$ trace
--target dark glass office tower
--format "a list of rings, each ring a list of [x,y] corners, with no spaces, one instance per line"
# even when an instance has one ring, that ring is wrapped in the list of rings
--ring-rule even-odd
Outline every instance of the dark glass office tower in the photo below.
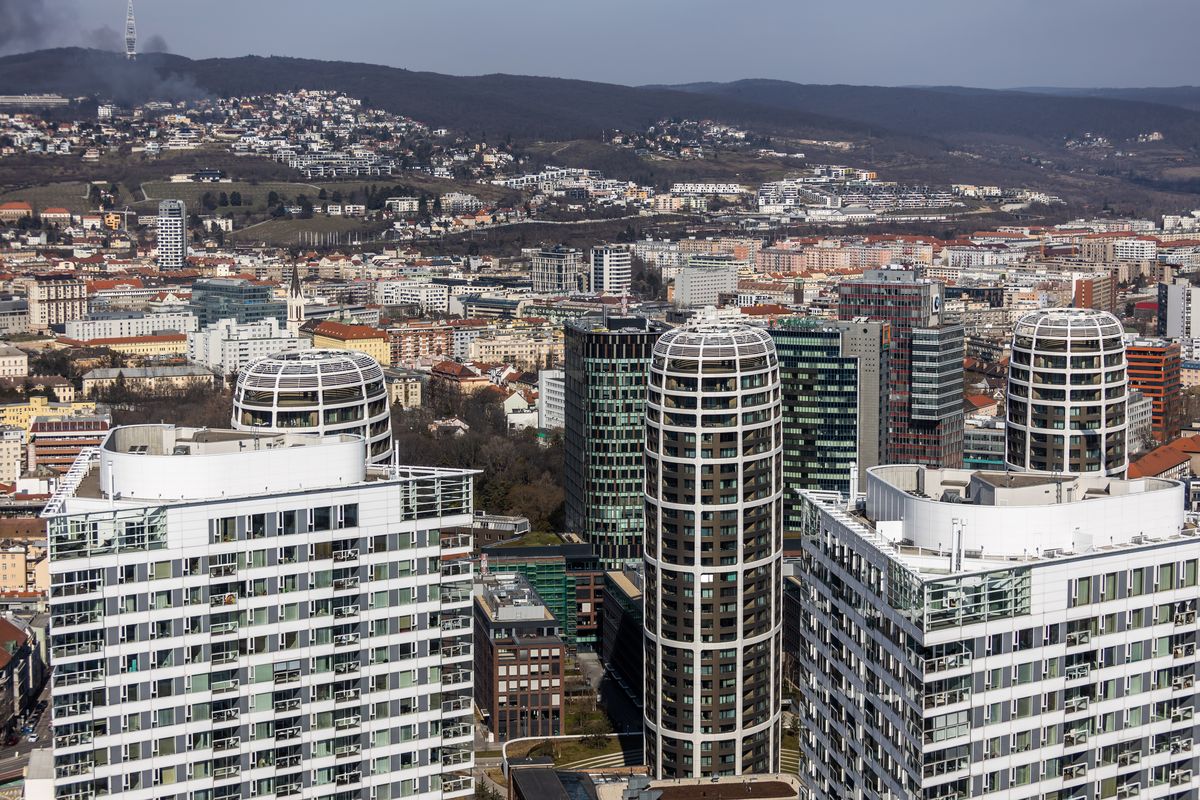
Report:
[[[783,412],[783,477],[788,490],[802,489],[849,492],[852,471],[857,473],[854,491],[865,490],[866,469],[886,462],[884,450],[886,428],[880,422],[886,408],[889,323],[868,320],[838,321],[811,319],[784,319],[770,331],[779,358]],[[785,530],[799,530],[799,521],[791,511],[797,499],[792,491],[785,493]]]
[[[566,526],[590,542],[605,568],[619,568],[622,563],[641,559],[644,528],[644,475],[643,452],[646,385],[653,346],[667,326],[641,317],[588,317],[569,320],[565,325],[564,386],[565,390],[564,469]]]

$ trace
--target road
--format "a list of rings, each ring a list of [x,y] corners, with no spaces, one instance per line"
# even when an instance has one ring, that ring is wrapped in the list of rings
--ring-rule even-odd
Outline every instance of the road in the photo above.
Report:
[[[51,748],[51,711],[48,707],[40,716],[35,728],[38,738],[37,744],[28,742],[27,735],[21,733],[19,743],[12,747],[5,747],[0,744],[0,775],[4,775],[14,772],[23,770],[28,760],[29,753],[35,748]],[[50,683],[48,680],[38,700],[49,701],[50,689]],[[18,728],[23,727],[24,722]]]

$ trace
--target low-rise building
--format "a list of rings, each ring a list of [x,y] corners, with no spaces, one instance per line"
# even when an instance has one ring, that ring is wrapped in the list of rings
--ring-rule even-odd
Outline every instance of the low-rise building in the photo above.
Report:
[[[86,342],[60,337],[55,341],[58,346],[68,348],[91,347],[100,347],[127,355],[146,357],[156,357],[176,355],[184,355],[187,351],[188,335],[183,333],[166,333],[140,336],[94,339]]]
[[[0,377],[13,378],[21,378],[28,375],[28,354],[16,347],[5,344],[0,344]]]
[[[82,377],[82,392],[85,397],[92,397],[122,382],[131,391],[153,394],[171,394],[199,386],[215,386],[215,373],[198,366],[165,366],[159,367],[102,368],[93,369]]]
[[[27,431],[37,417],[59,418],[95,414],[97,405],[93,401],[75,400],[64,402],[55,402],[42,395],[32,395],[22,402],[0,404],[0,427],[18,428]]]
[[[68,321],[64,326],[64,334],[67,338],[90,343],[96,340],[146,336],[167,333],[186,333],[198,330],[198,322],[195,315],[187,311],[162,313],[118,312],[94,313],[83,319]]]
[[[34,422],[27,435],[27,468],[30,472],[42,469],[61,474],[66,473],[84,448],[97,447],[105,437],[111,425],[111,417],[98,415],[55,419],[38,417]]]
[[[349,350],[361,352],[371,356],[383,366],[391,365],[391,348],[387,332],[379,329],[363,325],[349,324],[328,320],[320,323],[311,329],[313,347],[320,349]]]
[[[539,414],[538,427],[544,430],[553,429],[562,429],[565,425],[565,371],[560,369],[543,369],[538,374],[538,396],[537,405]]]
[[[519,574],[480,574],[474,590],[475,702],[494,742],[533,736],[556,736],[562,733],[563,696],[563,661],[565,649],[558,622],[530,584]]]

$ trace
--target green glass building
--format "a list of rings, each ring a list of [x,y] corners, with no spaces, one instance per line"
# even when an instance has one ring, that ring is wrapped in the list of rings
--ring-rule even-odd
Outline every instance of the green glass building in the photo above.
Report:
[[[848,492],[852,473],[857,471],[856,492],[865,487],[866,469],[885,462],[886,427],[881,422],[886,407],[889,324],[864,320],[837,321],[799,318],[782,320],[770,331],[779,357],[783,411],[783,473],[785,488],[785,531],[799,530],[800,520],[796,512],[796,489]]]
[[[567,529],[589,542],[606,570],[641,559],[644,527],[644,420],[647,379],[653,345],[666,329],[665,324],[640,317],[584,317],[565,322],[564,363],[565,416],[564,451],[565,512]]]

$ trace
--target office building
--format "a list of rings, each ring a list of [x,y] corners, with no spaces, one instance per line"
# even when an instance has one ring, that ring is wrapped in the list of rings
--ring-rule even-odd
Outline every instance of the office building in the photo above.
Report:
[[[778,772],[781,746],[782,425],[779,366],[769,333],[739,324],[703,319],[664,333],[654,347],[646,406],[645,669],[645,756],[651,777],[686,778]]]
[[[1128,383],[1130,391],[1137,391],[1151,400],[1152,436],[1157,443],[1165,443],[1179,436],[1182,425],[1181,349],[1179,343],[1163,339],[1134,338],[1126,343],[1126,357],[1128,368]]]
[[[565,393],[565,371],[560,369],[544,369],[538,372],[538,408],[539,418],[538,427],[544,430],[555,429],[561,429],[565,427],[566,404]]]
[[[364,440],[354,435],[319,437],[289,433],[257,433],[147,425],[113,429],[101,447],[75,464],[46,508],[49,541],[53,732],[56,797],[120,796],[124,800],[177,800],[261,797],[467,797],[473,793],[471,567],[469,538],[440,536],[442,525],[469,522],[472,502],[471,472],[462,470],[367,466]]]
[[[531,256],[532,292],[539,294],[568,295],[580,293],[588,290],[588,279],[587,268],[583,261],[583,255],[579,250],[560,246],[533,250]]]
[[[1126,400],[1127,384],[1125,350],[1120,322],[1108,312],[1067,308],[1038,310],[1022,316],[1014,327],[1008,383],[1007,414],[1007,465],[1012,470],[1124,476],[1128,465]]]
[[[630,292],[632,276],[632,254],[628,248],[609,245],[592,247],[591,254],[591,291],[598,294],[617,295],[626,295]]]
[[[233,319],[239,324],[260,322],[272,317],[282,324],[287,324],[287,303],[275,299],[270,285],[242,278],[208,278],[196,280],[193,286],[189,308],[196,318],[198,330],[212,325],[223,319]]]
[[[919,269],[899,266],[867,270],[862,279],[842,282],[838,288],[838,317],[844,321],[864,318],[890,323],[891,339],[888,354],[888,387],[886,451],[888,462],[950,467],[961,466],[963,445],[963,370],[964,332],[961,324],[942,321],[943,284],[920,277]]]
[[[187,217],[185,204],[182,200],[167,199],[159,202],[157,222],[157,264],[160,271],[180,270],[184,268],[188,254],[187,239]]]
[[[1157,287],[1158,291],[1156,315],[1156,336],[1180,340],[1183,358],[1190,359],[1200,357],[1200,286],[1194,286],[1188,278],[1184,277],[1167,282],[1160,282]]]
[[[35,332],[47,332],[53,326],[63,325],[69,321],[83,319],[88,313],[87,291],[85,281],[70,275],[36,275],[17,280],[25,288],[28,314],[28,327]]]
[[[804,488],[855,493],[865,488],[865,470],[885,462],[884,449],[886,432],[880,423],[887,404],[887,361],[889,330],[887,323],[864,320],[848,321],[828,321],[808,319],[783,319],[770,331],[779,360],[783,417],[783,479],[790,489]],[[796,530],[799,521],[794,516],[795,493],[784,495],[786,530]]]
[[[912,464],[872,468],[863,510],[849,512],[839,495],[803,492],[809,511],[803,540],[801,616],[797,624],[802,797],[811,800],[854,798],[1172,798],[1196,798],[1197,574],[1200,538],[1184,518],[1184,486],[1169,480],[929,469]]]
[[[606,569],[640,558],[644,524],[644,420],[647,376],[654,343],[666,328],[663,324],[640,317],[583,317],[565,323],[564,359],[565,375],[564,477],[566,529],[579,534],[592,545]]]
[[[563,662],[566,649],[559,632],[559,623],[529,583],[519,574],[488,574],[478,576],[474,589],[475,700],[490,733],[489,740],[501,742],[524,737],[561,735],[564,707]]]
[[[191,313],[184,310],[160,313],[128,312],[92,312],[86,318],[65,322],[64,333],[67,338],[85,342],[94,340],[150,336],[169,332],[176,333],[189,333],[198,330],[197,318]]]
[[[347,433],[362,436],[367,442],[368,459],[373,463],[387,463],[392,454],[389,402],[382,369],[369,355],[351,351],[311,349],[271,355],[251,364],[239,372],[234,393],[232,423],[235,429],[249,431],[305,432],[324,435]]]
[[[206,367],[222,375],[232,375],[249,364],[274,354],[308,349],[312,347],[310,339],[294,335],[285,328],[273,316],[255,323],[238,324],[232,319],[221,320],[200,331],[188,333],[187,354],[189,361]]]
[[[963,458],[964,468],[974,470],[1004,470],[1006,461],[1006,449],[1005,424],[1004,420],[989,416],[974,415],[966,418],[964,429],[964,453]]]
[[[599,646],[600,656],[606,671],[639,708],[643,708],[644,676],[643,666],[644,646],[643,587],[643,571],[641,563],[606,573],[602,602],[603,612]]]
[[[675,305],[681,307],[701,307],[710,305],[719,306],[722,294],[736,293],[738,282],[738,272],[746,263],[726,254],[695,255],[688,258],[688,264],[675,275],[672,299]]]
[[[66,473],[83,450],[98,446],[106,436],[111,424],[111,418],[105,415],[63,418],[39,417],[32,424],[27,435],[26,469],[31,472],[45,470],[59,474]]]
[[[391,345],[387,331],[375,327],[325,320],[309,328],[314,348],[363,352],[383,366],[389,366],[391,362]]]

